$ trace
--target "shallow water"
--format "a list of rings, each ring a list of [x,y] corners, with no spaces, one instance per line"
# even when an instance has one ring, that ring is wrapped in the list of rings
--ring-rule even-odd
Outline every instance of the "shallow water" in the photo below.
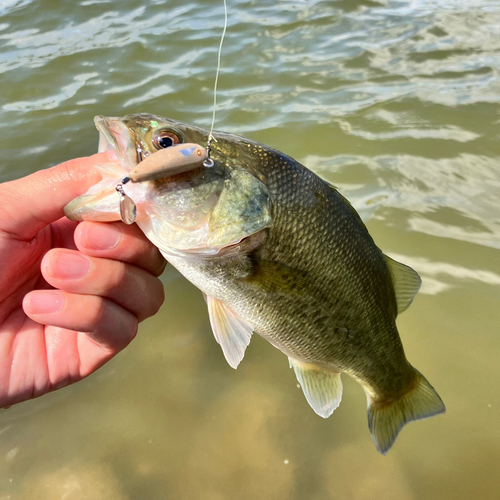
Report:
[[[288,153],[340,188],[362,214],[377,244],[389,254],[415,268],[425,280],[412,307],[397,321],[409,360],[433,383],[447,405],[447,414],[407,426],[386,458],[376,452],[367,429],[365,393],[345,376],[343,403],[327,421],[320,418],[308,407],[284,356],[260,338],[254,338],[238,371],[231,370],[213,338],[201,294],[169,267],[163,277],[167,299],[159,314],[142,325],[139,336],[128,349],[86,381],[0,413],[0,500],[13,499],[276,499],[497,499],[499,494],[500,432],[500,332],[500,178],[498,138],[500,107],[500,0],[432,0],[246,1],[230,0],[229,27],[224,48],[216,128],[248,136]],[[223,17],[222,1],[119,1],[0,0],[0,181],[16,178],[71,158],[93,153],[98,143],[92,116],[152,112],[202,126],[210,125],[214,70]]]

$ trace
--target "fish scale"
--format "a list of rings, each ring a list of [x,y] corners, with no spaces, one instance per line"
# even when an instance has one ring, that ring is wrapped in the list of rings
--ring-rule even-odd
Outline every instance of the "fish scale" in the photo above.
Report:
[[[181,273],[205,294],[212,328],[229,364],[236,369],[254,332],[259,334],[287,355],[308,402],[320,416],[327,418],[340,403],[342,392],[340,373],[346,373],[362,385],[368,400],[368,424],[376,447],[382,453],[387,453],[405,423],[444,412],[444,404],[425,378],[407,362],[395,322],[397,315],[409,307],[421,283],[415,271],[385,256],[376,245],[353,207],[335,188],[292,158],[259,143],[230,134],[214,132],[211,156],[215,164],[208,170],[196,167],[154,182],[129,182],[122,188],[137,205],[137,222],[146,235]],[[100,143],[113,147],[125,171],[135,168],[133,147],[147,156],[155,153],[158,134],[166,134],[180,143],[206,144],[209,131],[157,116],[141,114],[118,118],[95,118],[103,138]],[[95,201],[86,194],[67,206],[66,214],[75,220],[96,219],[103,200],[109,212],[109,201],[105,193],[114,186],[102,184],[102,192]],[[155,175],[169,167],[154,159]]]

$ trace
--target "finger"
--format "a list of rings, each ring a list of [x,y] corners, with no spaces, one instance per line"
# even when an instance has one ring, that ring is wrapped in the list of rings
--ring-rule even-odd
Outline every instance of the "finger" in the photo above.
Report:
[[[68,293],[60,290],[31,291],[23,300],[23,308],[26,314],[37,323],[86,333],[92,340],[104,348],[116,351],[123,349],[137,335],[138,323],[137,319],[133,314],[112,301],[105,298],[91,295],[81,295]]]
[[[79,222],[71,221],[65,217],[55,222],[50,225],[51,235],[51,246],[54,248],[64,248],[77,249],[76,245],[74,241],[74,232],[78,225]]]
[[[50,390],[55,390],[77,381],[91,374],[117,354],[121,350],[121,346],[112,345],[111,348],[102,346],[97,343],[87,334],[53,326],[45,326],[45,338],[46,360],[50,381]]]
[[[162,282],[150,273],[138,267],[115,260],[87,256],[77,251],[62,249],[53,249],[44,256],[41,266],[42,275],[49,284],[55,288],[76,294],[93,295],[105,297],[131,312],[141,321],[157,313],[164,299],[164,291]]]
[[[50,223],[59,219],[64,215],[63,210],[64,206],[102,179],[102,175],[93,167],[97,164],[109,162],[116,158],[111,151],[84,158],[74,159],[49,169],[36,172],[24,178],[9,182],[0,185],[0,196],[2,200],[0,218],[0,229],[18,239],[31,240],[39,231]]]
[[[159,251],[146,237],[137,225],[128,226],[120,222],[109,223],[95,222],[83,222],[76,228],[74,237],[77,248],[86,255],[118,260],[132,264],[148,271],[156,276],[161,275],[167,263]]]

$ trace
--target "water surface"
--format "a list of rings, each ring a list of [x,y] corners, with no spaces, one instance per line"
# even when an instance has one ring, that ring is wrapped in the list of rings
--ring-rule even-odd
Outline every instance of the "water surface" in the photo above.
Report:
[[[212,335],[202,295],[169,267],[164,275],[166,302],[159,314],[142,325],[139,336],[129,348],[87,380],[47,396],[0,412],[0,500],[15,499],[264,499],[390,499],[498,499],[500,451],[500,311],[500,178],[498,136],[500,117],[500,2],[492,0],[425,0],[251,1],[229,0],[229,27],[224,48],[216,128],[245,135],[288,153],[340,188],[362,214],[377,244],[389,254],[415,268],[423,276],[423,288],[411,308],[397,321],[409,360],[430,380],[447,404],[447,414],[407,426],[386,458],[376,452],[367,429],[365,393],[345,376],[343,403],[327,421],[316,416],[307,404],[283,355],[260,338],[254,338],[240,367],[234,372],[226,363]],[[209,127],[217,51],[223,18],[222,1],[119,1],[5,0],[0,3],[0,182],[96,151],[97,137],[92,116],[150,112]]]

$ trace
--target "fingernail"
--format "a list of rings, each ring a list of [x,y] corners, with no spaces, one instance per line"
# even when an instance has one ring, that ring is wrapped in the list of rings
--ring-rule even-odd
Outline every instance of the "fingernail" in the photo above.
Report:
[[[53,313],[61,310],[64,305],[64,298],[63,294],[57,291],[35,291],[26,296],[24,300],[24,307],[30,314],[42,314]]]
[[[120,228],[112,224],[98,223],[92,223],[87,226],[85,237],[85,247],[100,250],[109,250],[116,247],[122,236],[122,232]]]
[[[54,263],[54,267],[58,278],[73,279],[81,278],[87,275],[90,270],[91,264],[88,258],[81,254],[62,251],[58,253]]]

